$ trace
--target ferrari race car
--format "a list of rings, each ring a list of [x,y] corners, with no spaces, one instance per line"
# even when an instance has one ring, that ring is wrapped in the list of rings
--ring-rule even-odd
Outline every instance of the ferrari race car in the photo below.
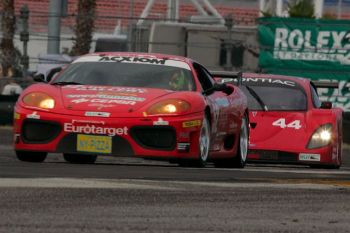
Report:
[[[240,89],[230,84],[218,84],[204,67],[198,63],[187,58],[169,55],[137,53],[95,53],[79,57],[61,71],[48,83],[39,83],[26,88],[16,103],[14,116],[15,122],[14,127],[15,149],[17,157],[20,161],[39,162],[44,161],[48,152],[63,153],[65,160],[72,163],[94,163],[98,155],[117,156],[131,156],[164,159],[174,161],[182,165],[204,166],[209,158],[216,164],[235,167],[244,167],[247,155],[249,126],[246,96]],[[43,78],[36,76],[37,82]]]
[[[245,73],[242,78],[242,89],[247,96],[250,122],[250,137],[248,157],[248,162],[269,162],[282,163],[305,164],[315,167],[334,168],[340,168],[342,161],[342,110],[339,108],[332,108],[331,102],[321,102],[317,93],[317,87],[337,88],[337,83],[317,82],[313,82],[308,79],[278,75]],[[233,73],[217,73],[214,75],[224,78],[221,82],[232,82],[241,74]]]

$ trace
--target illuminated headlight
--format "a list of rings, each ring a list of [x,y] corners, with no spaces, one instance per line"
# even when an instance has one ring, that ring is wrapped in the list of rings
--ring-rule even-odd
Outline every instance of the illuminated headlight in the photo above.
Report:
[[[164,100],[157,103],[156,103],[147,109],[146,114],[147,115],[165,115],[182,114],[189,111],[190,107],[189,103],[183,100],[175,99],[171,99],[167,100]]]
[[[48,95],[44,93],[38,92],[33,92],[24,96],[22,100],[25,105],[31,107],[35,107],[45,109],[53,109],[55,105],[55,102],[53,98]]]
[[[331,142],[332,138],[332,125],[330,124],[327,124],[320,126],[312,135],[307,147],[309,149],[313,149],[322,147],[327,145]]]

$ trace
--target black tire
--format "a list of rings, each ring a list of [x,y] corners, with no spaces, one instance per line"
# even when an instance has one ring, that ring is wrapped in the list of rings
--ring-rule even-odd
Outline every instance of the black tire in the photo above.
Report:
[[[332,165],[320,165],[312,164],[314,165],[310,165],[309,164],[310,168],[319,169],[339,169],[340,167],[340,165],[330,164]]]
[[[246,164],[248,150],[249,136],[249,126],[248,118],[247,114],[244,114],[242,121],[239,138],[239,142],[236,153],[236,156],[232,158],[215,160],[214,162],[214,166],[220,168],[244,168]]]
[[[210,139],[210,125],[207,115],[203,120],[202,126],[200,131],[199,140],[199,150],[198,159],[196,160],[181,160],[181,158],[178,162],[179,166],[186,167],[204,167],[206,166],[209,155]]]
[[[77,164],[92,164],[96,162],[97,156],[95,155],[76,154],[68,154],[64,153],[63,156],[65,160],[66,161],[70,163]]]
[[[47,155],[47,153],[45,152],[38,152],[20,151],[16,151],[16,156],[18,160],[25,162],[41,163],[42,162],[46,159]]]

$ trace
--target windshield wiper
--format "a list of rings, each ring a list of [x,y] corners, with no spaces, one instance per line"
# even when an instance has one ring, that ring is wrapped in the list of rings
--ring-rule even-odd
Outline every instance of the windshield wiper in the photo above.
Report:
[[[66,85],[85,85],[83,84],[78,82],[68,81],[58,81],[60,82],[55,82],[51,84],[54,85],[63,85],[61,86]]]
[[[249,92],[257,101],[260,105],[264,111],[268,111],[268,107],[266,105],[257,93],[250,87],[246,85],[244,85]]]

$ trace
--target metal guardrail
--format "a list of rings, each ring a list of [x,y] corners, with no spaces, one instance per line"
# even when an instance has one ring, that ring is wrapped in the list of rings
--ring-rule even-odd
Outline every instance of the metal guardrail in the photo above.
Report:
[[[12,81],[13,81],[18,84],[24,89],[34,83],[33,79],[30,77],[24,77],[26,78],[20,77],[1,77],[0,80],[0,93],[1,95],[4,86]]]

